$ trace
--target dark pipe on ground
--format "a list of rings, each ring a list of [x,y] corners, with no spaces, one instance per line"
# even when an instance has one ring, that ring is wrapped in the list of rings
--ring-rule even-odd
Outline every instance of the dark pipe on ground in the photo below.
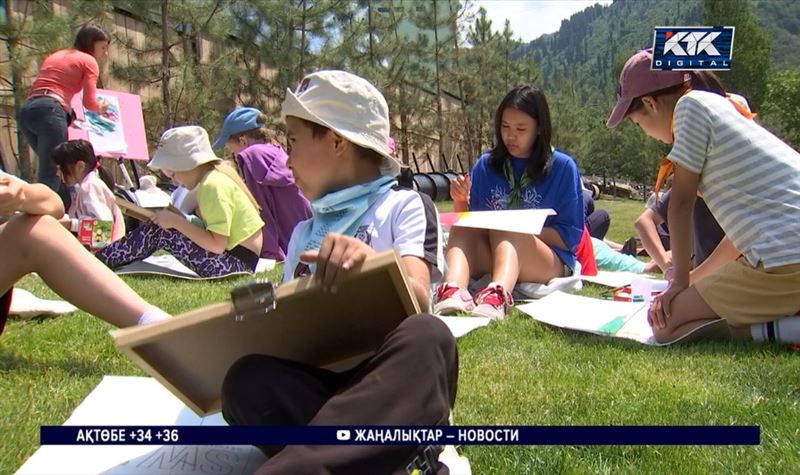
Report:
[[[428,174],[422,173],[414,173],[413,179],[415,187],[419,192],[424,193],[430,197],[435,202],[437,193],[436,188],[436,184],[433,179],[428,176]]]
[[[445,173],[436,172],[428,174],[430,178],[434,181],[436,189],[436,198],[434,198],[434,201],[445,201],[450,199],[450,179]]]

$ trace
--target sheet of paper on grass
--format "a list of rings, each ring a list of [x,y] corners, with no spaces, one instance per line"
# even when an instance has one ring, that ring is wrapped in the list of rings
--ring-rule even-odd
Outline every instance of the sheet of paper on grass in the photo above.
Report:
[[[646,278],[652,281],[654,289],[665,289],[666,287],[667,281],[659,279],[650,278],[647,274],[639,274],[631,272],[620,272],[604,271],[600,270],[596,276],[590,276],[582,275],[581,279],[595,284],[615,288],[630,285],[633,280],[639,278]]]
[[[19,470],[17,474],[176,474],[250,474],[266,460],[259,450],[251,446],[182,446],[158,445],[142,446],[132,445],[84,446],[78,445],[62,446],[50,445],[40,447]],[[64,425],[83,425],[92,426],[115,425],[133,425],[137,426],[154,425],[226,425],[220,414],[206,417],[198,416],[154,379],[141,377],[105,376],[99,384],[73,412]]]
[[[536,235],[540,234],[547,218],[557,213],[551,209],[528,209],[524,210],[507,210],[440,213],[440,222],[445,227],[457,226],[505,231]]]
[[[207,474],[250,475],[266,460],[263,454],[253,446],[189,445],[97,445],[73,445],[65,446],[49,445],[40,447],[22,466],[17,473],[21,475],[58,474],[68,475],[105,474],[133,475],[146,474],[160,475]],[[220,414],[204,417],[196,415],[154,379],[142,377],[105,376],[98,385],[73,412],[64,425],[102,426],[106,425],[121,426],[129,425],[138,426],[158,425],[213,426],[227,425]],[[459,456],[453,446],[447,446],[439,459],[448,465],[454,474],[471,474],[471,468],[467,457]]]
[[[486,317],[475,317],[467,316],[463,317],[451,316],[440,316],[436,316],[446,324],[455,338],[459,338],[471,332],[476,329],[489,325],[490,319]]]
[[[697,339],[727,331],[727,326],[722,319],[704,325],[682,338],[666,343],[659,343],[655,340],[652,330],[647,321],[648,304],[640,302],[619,302],[569,294],[561,292],[556,292],[539,300],[515,307],[520,311],[543,323],[566,329],[581,331],[600,335],[634,340],[647,345],[663,346],[676,343],[680,341]]]
[[[73,312],[78,309],[68,302],[59,300],[49,300],[41,299],[26,290],[14,287],[13,296],[9,313],[11,315],[16,315],[25,318],[33,317],[41,315],[60,315]]]
[[[222,276],[212,277],[201,277],[191,269],[187,267],[171,255],[160,255],[158,256],[150,256],[142,260],[115,269],[115,272],[120,275],[160,275],[190,280],[211,280],[240,275],[252,275],[247,272],[236,272]],[[276,261],[271,259],[259,259],[256,269],[256,274],[266,272],[271,270],[276,266]]]

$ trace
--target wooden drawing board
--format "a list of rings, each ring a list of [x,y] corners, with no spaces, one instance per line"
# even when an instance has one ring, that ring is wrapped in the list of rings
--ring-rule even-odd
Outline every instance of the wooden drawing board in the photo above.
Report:
[[[249,316],[238,322],[233,316],[233,303],[228,301],[201,308],[154,324],[117,330],[112,333],[118,348],[197,413],[203,415],[218,411],[220,407],[220,391],[225,374],[236,360],[250,354],[266,354],[322,367],[332,365],[374,352],[387,334],[408,316],[419,313],[419,308],[398,256],[391,250],[367,259],[359,272],[352,275],[339,285],[336,293],[324,292],[307,276],[276,287],[276,308],[268,313]]]
[[[153,210],[141,207],[118,196],[114,198],[116,203],[124,215],[130,216],[141,221],[149,221],[155,214]]]

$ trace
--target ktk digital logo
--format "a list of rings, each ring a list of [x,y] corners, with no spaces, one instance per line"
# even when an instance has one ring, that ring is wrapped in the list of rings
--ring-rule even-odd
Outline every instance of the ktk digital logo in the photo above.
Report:
[[[654,32],[653,55],[651,70],[695,70],[699,69],[718,70],[729,70],[731,63],[735,27],[731,26],[723,27],[656,27]]]

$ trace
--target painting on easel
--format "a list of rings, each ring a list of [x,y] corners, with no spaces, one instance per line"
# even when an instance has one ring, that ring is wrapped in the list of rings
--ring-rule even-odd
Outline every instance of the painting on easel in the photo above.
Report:
[[[98,155],[114,158],[123,158],[129,160],[149,160],[149,155],[142,111],[141,99],[138,95],[117,91],[98,89],[96,95],[98,101],[107,103],[108,107],[105,113],[100,114],[87,111],[83,107],[81,94],[76,94],[73,98],[71,105],[76,114],[76,120],[68,130],[69,140],[82,139],[89,140]]]
[[[85,120],[84,127],[88,132],[89,136],[89,140],[98,154],[103,153],[125,155],[128,149],[123,126],[120,104],[117,96],[97,94],[98,102],[108,104],[106,112],[98,113],[84,109]]]

